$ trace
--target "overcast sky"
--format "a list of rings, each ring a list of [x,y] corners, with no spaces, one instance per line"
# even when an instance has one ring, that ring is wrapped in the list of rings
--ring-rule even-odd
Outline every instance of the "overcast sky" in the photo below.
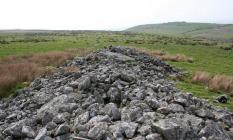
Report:
[[[233,0],[0,0],[0,29],[51,29],[96,30],[120,30],[129,27],[142,24],[146,24],[168,22],[176,21],[199,22],[224,23],[233,23]]]

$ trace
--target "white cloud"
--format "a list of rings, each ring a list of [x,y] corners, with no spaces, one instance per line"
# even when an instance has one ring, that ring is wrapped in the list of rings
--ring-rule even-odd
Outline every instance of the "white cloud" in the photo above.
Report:
[[[139,24],[154,23],[158,23],[172,21],[208,22],[233,22],[233,12],[232,8],[233,2],[232,0],[0,0],[0,29],[13,29],[17,28],[24,29],[100,29],[98,30],[105,29],[105,30],[112,29],[121,29]]]

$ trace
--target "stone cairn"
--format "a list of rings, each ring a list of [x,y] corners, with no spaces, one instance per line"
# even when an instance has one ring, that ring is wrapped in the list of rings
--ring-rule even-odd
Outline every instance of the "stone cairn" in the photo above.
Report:
[[[143,53],[138,52],[134,49],[119,46],[106,48],[82,58],[78,58],[68,61],[55,73],[49,76],[43,76],[35,80],[26,88],[17,91],[16,95],[0,100],[0,139],[3,140],[99,140],[200,140],[233,140],[233,116],[231,112],[211,105],[205,100],[194,97],[191,93],[184,92],[176,88],[173,82],[168,80],[169,75],[179,75],[180,72],[157,58],[153,58]],[[68,72],[64,69],[70,66],[76,66],[80,70],[76,72]]]

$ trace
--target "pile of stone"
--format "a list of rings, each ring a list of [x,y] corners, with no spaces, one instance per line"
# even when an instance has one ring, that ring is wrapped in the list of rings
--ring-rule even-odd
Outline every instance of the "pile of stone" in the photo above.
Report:
[[[13,139],[38,140],[90,140],[94,139],[101,140],[122,140],[126,139],[139,140],[233,140],[233,118],[232,113],[226,110],[219,109],[211,105],[206,101],[192,96],[192,94],[183,92],[175,87],[173,82],[167,80],[169,75],[179,75],[178,71],[160,60],[138,52],[134,49],[123,47],[110,47],[100,50],[99,52],[91,54],[84,58],[78,58],[68,62],[57,72],[50,76],[41,77],[33,81],[29,87],[18,91],[16,95],[0,101],[0,139],[13,140]],[[68,72],[64,69],[70,66],[78,66],[79,72]]]

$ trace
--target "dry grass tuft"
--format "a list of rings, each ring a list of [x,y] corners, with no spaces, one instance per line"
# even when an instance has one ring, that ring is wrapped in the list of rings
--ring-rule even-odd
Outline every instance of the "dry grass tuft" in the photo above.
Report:
[[[195,72],[192,78],[192,82],[195,83],[200,83],[206,85],[208,85],[208,83],[212,77],[211,76],[208,72],[200,71],[196,71],[198,72]]]
[[[6,93],[8,91],[19,83],[21,82],[30,81],[37,77],[38,76],[42,73],[42,69],[37,65],[33,63],[19,63],[15,64],[4,64],[0,65],[0,97],[4,96]]]
[[[82,57],[87,55],[88,54],[92,53],[93,51],[93,49],[89,48],[68,48],[70,49],[66,49],[65,52],[72,53],[72,54],[76,54]]]
[[[166,61],[181,62],[188,62],[192,63],[194,61],[192,57],[189,57],[183,54],[174,54],[176,55],[168,54],[167,52],[160,50],[151,50],[143,48],[134,47],[130,47],[133,48],[140,52],[145,53],[153,57],[157,57],[161,59],[162,60]]]
[[[233,93],[233,77],[228,76],[224,75],[216,75],[210,80],[208,85],[209,89],[214,90],[221,90],[227,92],[229,92]]]
[[[192,78],[192,82],[195,83],[200,83],[206,85],[211,90],[218,91],[222,91],[230,93],[233,93],[233,77],[225,75],[217,75],[211,76],[211,74],[207,72],[203,71],[197,71],[199,72],[195,72]]]
[[[188,62],[192,63],[193,62],[193,58],[192,57],[188,57],[182,54],[170,55],[172,54],[165,54],[167,55],[157,56],[158,57],[162,60],[166,61],[181,62]]]
[[[167,54],[165,51],[161,50],[151,50],[143,48],[133,47],[131,45],[131,48],[133,48],[137,50],[139,52],[141,52],[149,55],[153,57],[161,56]]]
[[[93,51],[93,49],[87,48],[77,48],[73,49],[68,49],[64,51],[56,51],[41,53],[36,53],[31,55],[13,56],[9,56],[0,60],[0,97],[3,97],[7,95],[11,89],[15,87],[19,83],[31,81],[37,77],[41,75],[49,75],[53,73],[57,70],[56,66],[62,65],[65,61],[71,59],[75,57],[75,55],[84,56]],[[74,66],[70,66],[65,69],[66,72],[78,72],[79,70],[78,68]]]
[[[60,65],[64,63],[66,60],[74,58],[76,54],[82,55],[82,56],[87,54],[91,52],[91,49],[88,49],[82,48],[80,49],[69,49],[62,52],[61,51],[57,51],[42,53],[38,53],[30,55],[16,56],[11,56],[4,58],[3,57],[0,61],[0,97],[3,97],[7,95],[11,89],[15,87],[19,83],[31,81],[37,77],[41,75],[49,75],[55,72],[56,68],[55,67]],[[80,70],[77,67],[71,66],[67,68],[66,69],[67,72],[76,72]]]
[[[8,64],[25,63],[34,63],[39,65],[42,66],[54,65],[55,66],[60,65],[66,61],[68,59],[70,59],[74,57],[75,56],[71,53],[66,52],[52,51],[54,52],[38,53],[31,55],[15,56],[11,56],[4,58],[1,60],[1,64]]]
[[[73,73],[78,72],[81,70],[79,68],[73,65],[71,66],[69,66],[65,68],[65,71],[69,73]]]

